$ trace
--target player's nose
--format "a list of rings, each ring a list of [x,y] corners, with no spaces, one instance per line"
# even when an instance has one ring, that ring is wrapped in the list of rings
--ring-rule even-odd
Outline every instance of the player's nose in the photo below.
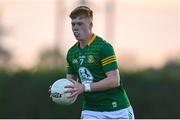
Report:
[[[79,29],[77,24],[76,23],[73,27],[73,31],[77,31]]]

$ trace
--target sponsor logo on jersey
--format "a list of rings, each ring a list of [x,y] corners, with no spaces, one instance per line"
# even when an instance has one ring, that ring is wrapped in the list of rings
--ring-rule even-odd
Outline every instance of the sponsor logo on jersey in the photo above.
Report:
[[[73,59],[72,63],[75,64],[79,63],[78,62],[78,60],[77,59]]]
[[[91,83],[92,83],[94,78],[91,73],[88,69],[89,68],[84,67],[80,67],[79,69],[79,73],[80,79],[82,84]]]

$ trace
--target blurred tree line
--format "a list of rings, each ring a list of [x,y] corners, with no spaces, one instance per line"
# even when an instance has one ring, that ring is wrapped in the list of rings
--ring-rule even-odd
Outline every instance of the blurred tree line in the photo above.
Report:
[[[1,8],[0,9],[0,67],[5,67],[6,64],[6,68],[8,66],[12,57],[11,53],[10,52],[3,44],[3,36],[7,34],[8,32],[7,28],[5,26],[2,21]]]
[[[0,69],[0,119],[7,118],[9,119],[14,118],[40,118],[44,119],[49,118],[79,118],[81,109],[82,97],[83,96],[79,96],[76,102],[69,106],[62,106],[58,105],[51,101],[49,97],[48,90],[50,85],[57,79],[65,77],[66,72],[64,68],[48,69],[39,69],[35,68],[37,69],[12,71]],[[180,96],[179,92],[180,90],[180,73],[179,75],[180,68],[180,64],[173,62],[167,63],[167,65],[160,69],[149,69],[140,71],[132,72],[126,72],[121,69],[121,79],[125,83],[123,84],[127,92],[135,112],[136,118],[180,118],[180,106],[179,102]]]

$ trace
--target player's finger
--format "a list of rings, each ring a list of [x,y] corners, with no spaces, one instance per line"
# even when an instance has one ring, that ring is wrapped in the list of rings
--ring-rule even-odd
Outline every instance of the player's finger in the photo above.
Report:
[[[75,80],[71,79],[68,79],[74,84],[77,82]]]
[[[74,85],[68,85],[64,86],[64,88],[70,89],[74,89]]]
[[[48,90],[48,94],[51,94],[51,92],[52,91]]]
[[[51,88],[49,88],[48,92],[50,95],[51,91]]]
[[[74,86],[72,85],[68,85],[63,88],[72,88],[73,90]]]
[[[52,95],[50,93],[49,97],[52,98]]]
[[[69,102],[72,103],[73,103],[74,99],[69,99]]]
[[[49,91],[50,91],[52,87],[52,84],[51,86],[50,84],[48,92]]]
[[[76,96],[77,94],[77,92],[72,93],[69,97],[66,98],[70,99]]]
[[[65,91],[63,92],[65,93],[72,93],[76,91],[76,89],[69,89]]]

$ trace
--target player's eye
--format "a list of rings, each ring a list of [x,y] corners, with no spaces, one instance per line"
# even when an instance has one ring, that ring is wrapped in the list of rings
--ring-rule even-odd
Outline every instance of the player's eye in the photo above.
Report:
[[[77,25],[81,26],[83,24],[80,22],[78,22]]]
[[[75,23],[71,23],[72,26],[75,26]]]

